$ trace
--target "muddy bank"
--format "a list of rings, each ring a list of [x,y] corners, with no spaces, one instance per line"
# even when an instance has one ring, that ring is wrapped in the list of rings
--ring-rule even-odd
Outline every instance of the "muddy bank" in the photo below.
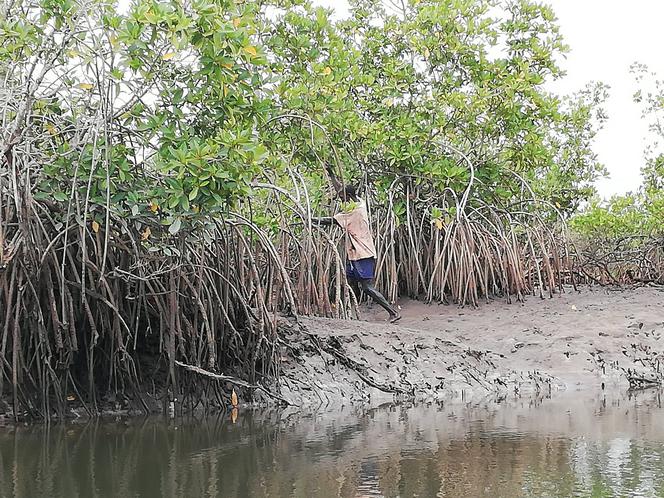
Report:
[[[187,390],[174,394],[148,380],[131,394],[109,395],[97,400],[97,410],[91,413],[76,395],[69,395],[66,418],[81,419],[98,416],[120,417],[156,413],[177,416],[192,413],[213,413],[230,409],[232,388],[237,391],[241,406],[288,406],[305,412],[322,407],[358,406],[369,407],[391,401],[470,400],[549,397],[557,393],[583,390],[593,394],[603,390],[624,393],[631,388],[649,387],[662,381],[661,363],[664,358],[664,287],[651,286],[630,289],[586,288],[578,292],[571,289],[550,299],[529,296],[524,303],[507,304],[502,300],[494,300],[475,308],[461,308],[451,305],[428,305],[415,301],[400,302],[403,319],[396,325],[387,323],[385,313],[379,307],[362,309],[362,321],[348,321],[309,317],[280,320],[281,375],[277,382],[259,381],[260,389],[249,388],[230,371],[224,375],[178,367],[178,374],[186,379]],[[15,421],[10,399],[0,400],[0,425]],[[19,420],[31,420],[29,413],[20,413]]]
[[[363,310],[363,321],[344,321],[316,318],[300,318],[299,323],[289,322],[283,329],[282,375],[278,389],[279,394],[295,406],[382,402],[388,399],[425,399],[517,394],[545,394],[582,389],[626,390],[662,381],[660,363],[664,356],[664,287],[641,287],[631,289],[587,288],[578,292],[571,289],[550,299],[529,296],[524,303],[508,304],[497,299],[474,309],[409,301],[400,302],[404,319],[397,325],[385,324],[383,312],[379,308]]]

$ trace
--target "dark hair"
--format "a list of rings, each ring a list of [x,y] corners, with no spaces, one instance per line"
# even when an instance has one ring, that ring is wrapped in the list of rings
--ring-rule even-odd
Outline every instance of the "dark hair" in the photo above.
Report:
[[[358,188],[354,185],[349,184],[345,185],[339,193],[339,195],[344,201],[353,200],[353,201],[358,200],[357,189]]]

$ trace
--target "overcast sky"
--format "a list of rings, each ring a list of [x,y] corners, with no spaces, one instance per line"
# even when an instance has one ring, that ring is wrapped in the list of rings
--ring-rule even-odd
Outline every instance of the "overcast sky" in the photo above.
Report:
[[[590,80],[603,81],[611,86],[610,97],[606,107],[609,117],[604,129],[598,134],[595,149],[600,159],[607,167],[611,175],[609,179],[600,181],[598,187],[602,196],[636,189],[640,182],[640,169],[644,162],[643,152],[648,136],[647,124],[641,119],[641,109],[631,100],[637,86],[629,72],[630,65],[635,62],[645,63],[662,78],[664,74],[664,56],[662,38],[662,23],[664,19],[664,0],[554,0],[549,0],[558,14],[561,30],[571,51],[563,65],[568,75],[558,86],[560,91],[567,92],[574,90]]]
[[[644,162],[643,153],[648,133],[647,125],[641,118],[641,110],[632,100],[636,87],[628,68],[634,61],[646,64],[664,79],[664,45],[662,38],[664,15],[664,0],[551,0],[547,0],[557,13],[562,33],[571,50],[562,65],[567,72],[565,79],[554,84],[554,90],[561,93],[570,93],[583,88],[589,81],[601,81],[611,86],[609,101],[606,106],[609,119],[597,137],[595,148],[600,160],[609,170],[610,178],[597,183],[602,197],[634,190],[640,185],[640,169]],[[348,11],[347,0],[313,0],[316,4],[334,9],[342,16]]]

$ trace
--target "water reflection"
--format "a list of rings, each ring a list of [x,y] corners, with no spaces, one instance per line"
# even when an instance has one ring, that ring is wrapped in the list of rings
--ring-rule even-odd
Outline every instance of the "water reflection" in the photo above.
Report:
[[[597,399],[577,394],[552,400],[522,400],[425,406],[391,406],[365,411],[347,409],[307,416],[285,413],[258,414],[240,411],[235,425],[227,418],[165,422],[161,420],[106,422],[89,424],[10,428],[0,431],[0,492],[2,496],[32,497],[196,497],[200,496],[261,497],[474,497],[664,496],[664,428],[658,423],[663,413],[657,393],[645,393],[636,398]]]

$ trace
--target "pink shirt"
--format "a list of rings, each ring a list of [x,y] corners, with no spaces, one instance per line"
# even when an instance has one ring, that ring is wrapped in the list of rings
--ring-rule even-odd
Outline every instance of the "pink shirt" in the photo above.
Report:
[[[366,203],[361,199],[351,211],[338,213],[334,217],[338,224],[345,229],[347,233],[346,242],[346,249],[349,260],[354,261],[367,258],[375,258],[377,254],[368,218]]]

